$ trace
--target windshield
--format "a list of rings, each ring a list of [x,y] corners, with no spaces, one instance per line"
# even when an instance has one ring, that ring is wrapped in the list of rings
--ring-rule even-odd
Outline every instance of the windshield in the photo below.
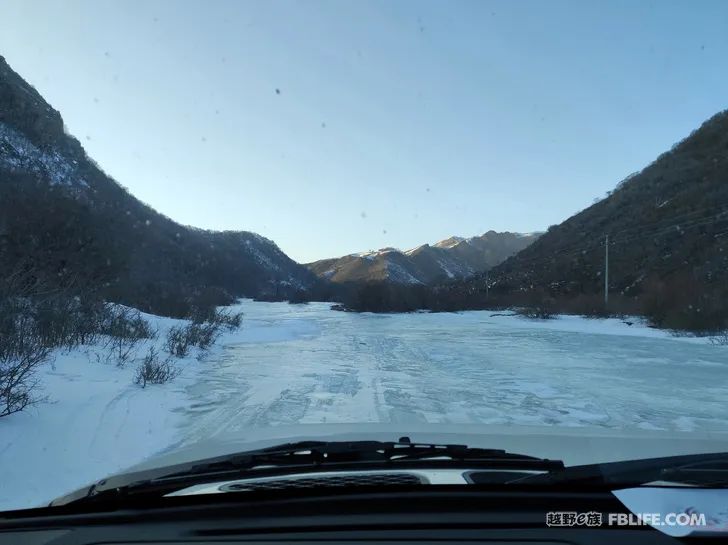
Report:
[[[0,13],[0,510],[35,507],[115,473],[186,462],[294,441],[411,441],[501,450],[576,465],[724,451],[728,449],[728,108],[728,5],[722,2],[408,1],[4,0]]]

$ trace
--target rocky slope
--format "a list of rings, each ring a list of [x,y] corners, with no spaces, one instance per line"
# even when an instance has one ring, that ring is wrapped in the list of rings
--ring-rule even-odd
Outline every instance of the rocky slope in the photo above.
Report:
[[[217,297],[241,296],[281,298],[312,288],[319,282],[309,270],[290,259],[270,240],[251,232],[211,232],[180,225],[141,202],[108,176],[86,154],[78,141],[66,133],[60,113],[55,110],[0,57],[0,274],[9,274],[19,267],[32,270],[48,284],[70,284],[100,291],[104,297],[161,314],[180,314],[193,294],[215,292]]]
[[[532,245],[493,269],[489,276],[489,295],[513,301],[515,296],[535,302],[552,301],[560,308],[569,308],[581,312],[626,310],[644,313],[659,325],[678,328],[705,329],[728,326],[728,110],[716,115],[641,171],[623,180],[609,196],[550,229]],[[475,277],[451,289],[451,299],[477,301],[486,292],[485,277]],[[608,286],[611,301],[603,310],[605,245],[607,235],[609,254]]]

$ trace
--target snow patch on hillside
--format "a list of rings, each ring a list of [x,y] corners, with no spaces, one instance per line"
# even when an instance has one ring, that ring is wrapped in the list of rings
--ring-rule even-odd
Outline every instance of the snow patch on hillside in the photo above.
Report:
[[[37,147],[24,135],[4,123],[0,122],[0,167],[4,167],[12,172],[29,172],[44,175],[52,185],[64,185],[80,189],[88,188],[88,183],[78,174],[76,165],[69,161],[56,150],[42,150]]]
[[[409,284],[421,284],[423,283],[397,263],[387,262],[386,268],[389,279],[394,282]]]
[[[247,252],[255,261],[269,270],[277,271],[281,269],[276,263],[250,240],[246,240],[244,246]]]
[[[423,244],[405,251],[403,253],[406,255],[410,256],[416,253],[429,246],[428,244]]]
[[[440,241],[435,244],[436,247],[448,249],[452,248],[467,240],[465,238],[458,236],[454,236],[444,240]]]

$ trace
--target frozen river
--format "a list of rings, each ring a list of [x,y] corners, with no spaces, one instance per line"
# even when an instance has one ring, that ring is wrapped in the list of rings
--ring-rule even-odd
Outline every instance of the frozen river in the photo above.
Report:
[[[728,349],[678,338],[636,324],[631,327],[618,320],[587,320],[570,316],[542,323],[484,311],[453,314],[416,314],[380,315],[333,312],[324,304],[296,305],[245,302],[244,329],[213,358],[205,362],[206,369],[188,390],[193,402],[183,410],[182,444],[250,427],[302,423],[393,422],[516,424],[703,431],[728,430],[724,407],[728,396]]]

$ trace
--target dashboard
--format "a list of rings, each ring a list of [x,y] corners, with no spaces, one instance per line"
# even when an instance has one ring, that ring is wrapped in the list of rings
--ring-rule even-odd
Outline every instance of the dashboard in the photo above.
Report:
[[[434,543],[541,544],[644,544],[725,542],[725,534],[693,534],[677,539],[646,525],[630,526],[547,525],[547,513],[552,512],[595,512],[606,516],[610,513],[630,513],[612,492],[497,491],[442,485],[414,488],[398,488],[329,489],[314,491],[309,489],[281,490],[262,489],[250,494],[196,494],[165,498],[132,506],[125,505],[94,507],[91,513],[72,506],[0,513],[0,545],[110,545],[163,544],[167,545],[237,543],[252,544],[295,543],[299,545],[318,543],[364,544]]]

